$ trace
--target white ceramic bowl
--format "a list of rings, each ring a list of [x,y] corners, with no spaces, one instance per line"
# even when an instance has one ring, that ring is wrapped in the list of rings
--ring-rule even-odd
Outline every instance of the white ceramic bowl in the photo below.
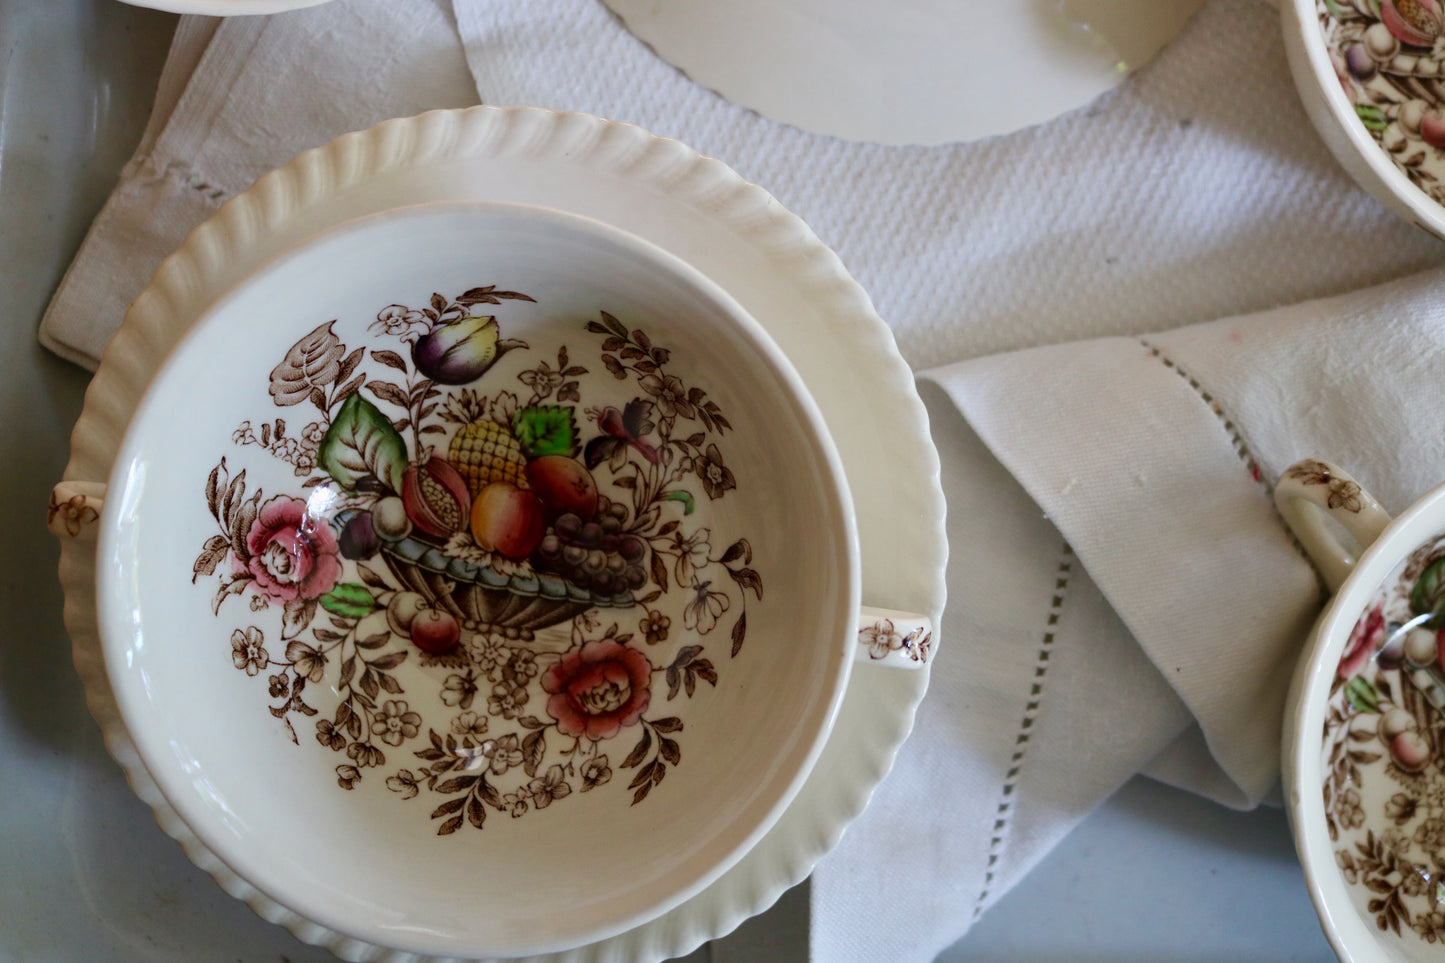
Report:
[[[103,491],[130,418],[173,346],[227,291],[278,253],[334,225],[408,204],[471,199],[528,203],[580,213],[644,237],[696,265],[736,297],[784,349],[824,411],[857,502],[865,597],[892,601],[941,617],[944,598],[944,500],[924,409],[890,332],[839,260],[796,216],[723,164],[645,130],[583,114],[520,108],[475,107],[392,120],[306,152],[226,204],[158,268],[156,276],[129,309],[94,378],[72,437],[71,458],[51,505],[50,527],[61,537],[60,574],[75,667],[108,749],[165,832],[226,891],[308,943],[325,946],[344,959],[416,963],[417,957],[353,939],[299,915],[239,877],[197,838],[162,795],[136,752],[111,689],[97,632],[95,541],[84,534],[90,496]],[[692,899],[641,926],[577,949],[544,957],[547,963],[657,960],[683,955],[770,906],[784,890],[802,880],[864,806],[909,730],[930,674],[925,672],[853,672],[838,718],[813,773],[778,822],[738,863]]]
[[[756,323],[708,279],[650,244],[587,219],[519,205],[443,204],[394,211],[342,226],[279,257],[225,296],[175,348],[131,421],[106,493],[99,548],[98,611],[110,681],[144,765],[189,829],[241,879],[306,919],[365,943],[429,955],[510,956],[572,948],[634,927],[689,898],[739,859],[778,817],[807,775],[833,722],[853,657],[859,571],[851,498],[823,419],[791,366]],[[616,532],[600,524],[582,561],[540,563],[541,510],[605,522],[598,490],[648,548],[634,574]],[[502,493],[499,514],[463,517],[482,490]],[[561,467],[551,494],[531,469],[548,457]],[[454,474],[418,454],[433,444]],[[562,516],[545,523],[546,538],[562,532]]]
[[[1307,113],[1332,153],[1353,178],[1399,216],[1438,237],[1445,237],[1445,152],[1435,145],[1445,144],[1445,88],[1438,82],[1445,78],[1445,44],[1445,16],[1436,0],[1412,0],[1402,15],[1394,0],[1282,0],[1280,5],[1287,59]]]

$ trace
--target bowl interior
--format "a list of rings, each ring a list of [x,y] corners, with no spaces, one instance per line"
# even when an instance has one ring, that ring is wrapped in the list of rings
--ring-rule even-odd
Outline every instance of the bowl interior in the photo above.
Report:
[[[627,929],[683,901],[731,865],[780,813],[815,760],[847,679],[859,580],[852,510],[835,450],[799,378],[753,321],[708,280],[647,243],[581,218],[512,204],[449,204],[399,210],[348,224],[278,258],[225,297],[175,349],[135,414],[112,475],[101,531],[98,600],[106,667],[140,755],[174,809],[237,874],[305,917],[369,942],[428,954],[512,955],[572,947]]]
[[[1445,227],[1445,155],[1436,145],[1445,142],[1445,64],[1435,49],[1435,39],[1445,34],[1445,20],[1419,3],[1413,6],[1418,15],[1400,16],[1373,0],[1292,0],[1287,7],[1287,29],[1301,35],[1291,38],[1291,57],[1297,57],[1293,42],[1303,42],[1304,62],[1295,65],[1309,74],[1306,102],[1332,151],[1377,195],[1407,210],[1417,224],[1440,236]],[[1332,121],[1326,122],[1318,108],[1327,110]]]
[[[1445,647],[1445,503],[1437,491],[1400,518],[1362,558],[1357,569],[1323,615],[1296,682],[1299,704],[1288,737],[1286,775],[1298,847],[1325,930],[1343,959],[1440,960],[1445,921],[1445,711]]]

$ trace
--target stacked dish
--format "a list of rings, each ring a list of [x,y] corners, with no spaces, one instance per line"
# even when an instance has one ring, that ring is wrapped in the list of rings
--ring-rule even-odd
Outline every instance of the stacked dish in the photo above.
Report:
[[[759,189],[675,142],[585,115],[481,108],[390,122],[309,153],[263,179],[197,230],[136,301],[96,375],[53,506],[77,665],[112,752],[187,854],[264,915],[350,959],[557,954],[565,958],[662,958],[723,933],[803,877],[862,807],[905,735],[928,680],[925,660],[943,602],[943,502],[923,408],[888,332],[831,252]],[[925,615],[916,625],[871,619],[863,650],[925,671],[849,670],[859,599]]]

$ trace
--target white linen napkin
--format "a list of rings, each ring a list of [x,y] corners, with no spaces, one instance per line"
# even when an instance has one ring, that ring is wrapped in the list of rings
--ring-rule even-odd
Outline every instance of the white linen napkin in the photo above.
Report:
[[[941,648],[915,733],[857,827],[815,872],[812,943],[816,960],[928,959],[1023,875],[1078,818],[1139,770],[1234,806],[1254,806],[1276,786],[1287,681],[1324,595],[1315,573],[1272,507],[1272,484],[1301,457],[1323,456],[1349,467],[1393,514],[1445,478],[1445,439],[1437,425],[1440,366],[1445,362],[1445,269],[1332,298],[1138,337],[1110,337],[999,354],[924,372],[950,507],[950,595]],[[846,927],[844,907],[870,905],[874,926]],[[878,900],[879,893],[907,893],[904,901]]]
[[[866,287],[916,368],[979,358],[932,372],[923,388],[933,416],[950,510],[950,600],[931,686],[915,731],[867,810],[812,877],[812,957],[818,961],[927,960],[954,940],[1100,801],[1141,768],[1236,807],[1256,804],[1277,772],[1278,679],[1320,596],[1270,511],[1265,486],[1293,456],[1322,453],[1348,464],[1394,510],[1445,472],[1424,426],[1403,424],[1409,402],[1428,400],[1426,355],[1438,349],[1438,318],[1427,303],[1434,275],[1343,299],[1139,338],[1140,334],[1349,291],[1443,262],[1441,245],[1397,221],[1341,174],[1308,125],[1286,72],[1274,11],[1259,0],[1210,0],[1173,45],[1111,95],[1050,123],[978,143],[915,150],[845,143],[769,122],[698,87],[650,53],[594,0],[452,0],[397,4],[382,0],[342,0],[273,18],[183,22],[150,131],[57,293],[40,332],[47,345],[90,367],[154,265],[224,198],[300,150],[388,116],[474,101],[585,110],[643,125],[724,159],[808,221]],[[994,352],[1104,336],[1114,338],[989,357]],[[1363,344],[1367,351],[1379,379],[1349,365]]]
[[[158,89],[151,119],[135,154],[91,228],[51,302],[40,327],[40,342],[60,355],[93,370],[131,301],[144,287],[162,259],[181,245],[187,234],[231,196],[302,151],[387,119],[438,107],[475,105],[477,93],[465,66],[448,0],[411,0],[405,3],[368,1],[334,3],[270,17],[181,18]]]

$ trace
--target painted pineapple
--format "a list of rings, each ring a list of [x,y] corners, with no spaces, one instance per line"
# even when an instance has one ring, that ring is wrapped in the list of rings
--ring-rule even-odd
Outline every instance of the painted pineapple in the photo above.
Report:
[[[491,420],[480,419],[463,426],[453,438],[449,448],[449,460],[466,481],[469,490],[474,498],[491,482],[506,481],[523,488],[529,487],[525,477],[526,461],[519,442],[507,428]]]

